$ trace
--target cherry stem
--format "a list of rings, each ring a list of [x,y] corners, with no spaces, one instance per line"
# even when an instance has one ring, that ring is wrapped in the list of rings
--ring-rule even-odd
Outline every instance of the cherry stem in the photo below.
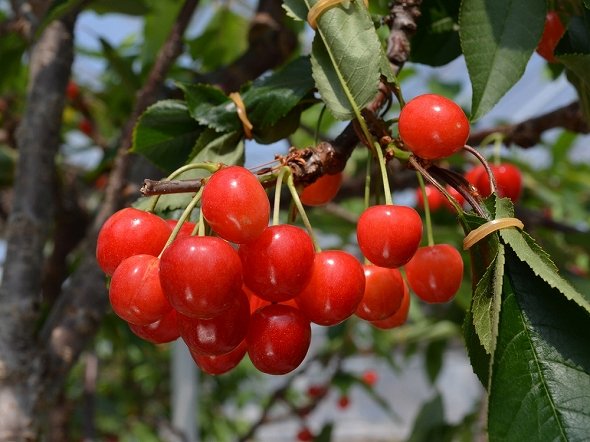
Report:
[[[494,163],[497,167],[501,162],[501,147],[503,143],[504,139],[504,135],[500,132],[493,132],[488,135],[481,141],[480,146],[485,146],[489,145],[493,143],[494,147],[493,148],[493,153]]]
[[[199,218],[198,225],[196,226],[197,232],[195,233],[199,236],[205,236],[205,221],[202,209],[201,209],[199,214]]]
[[[422,175],[417,171],[416,173],[421,190],[423,198],[423,204],[425,216],[425,220],[427,236],[428,246],[433,246],[434,242],[432,224],[430,209],[428,200],[427,196],[426,187]]]
[[[174,179],[184,173],[191,170],[199,169],[209,171],[210,173],[214,173],[223,167],[223,164],[219,163],[205,162],[200,162],[198,163],[193,163],[185,165],[181,167],[173,172],[166,178],[161,181],[170,181]],[[149,210],[151,212],[155,212],[155,209],[161,195],[155,195]]]
[[[489,164],[480,152],[468,145],[465,145],[463,149],[475,156],[478,161],[482,164],[488,175],[490,187],[492,193],[497,193],[497,186],[495,177],[491,169]]]
[[[284,176],[286,172],[286,168],[281,168],[281,169],[277,177],[275,191],[274,199],[273,214],[272,225],[275,226],[279,224],[280,212],[280,205],[282,184]]]
[[[372,164],[373,158],[371,150],[368,150],[368,154],[366,172],[365,180],[364,197],[364,205],[365,209],[369,207],[370,203],[370,192],[371,178]]]
[[[393,205],[393,201],[392,194],[390,189],[385,160],[382,152],[381,147],[377,142],[373,142],[378,159],[381,175],[383,183],[383,187],[385,198],[385,203],[388,205]]]
[[[292,200],[296,207],[298,212],[301,217],[302,221],[309,233],[315,248],[316,252],[322,252],[318,242],[310,221],[306,213],[302,203],[296,189],[293,178],[293,174],[288,166],[285,166],[287,177],[287,185],[292,197]]]
[[[183,225],[190,216],[190,215],[200,200],[203,192],[204,187],[201,187],[192,199],[183,212],[176,224],[162,251],[159,256],[160,257],[165,249],[175,240]]]

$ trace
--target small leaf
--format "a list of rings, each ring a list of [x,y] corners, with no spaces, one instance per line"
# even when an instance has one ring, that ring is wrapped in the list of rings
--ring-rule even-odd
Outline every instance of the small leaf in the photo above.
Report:
[[[395,81],[372,21],[367,9],[361,1],[351,1],[346,8],[342,3],[325,11],[318,19],[318,29],[312,44],[312,66],[313,76],[321,96],[334,116],[340,119],[351,119],[355,117],[355,109],[359,110],[369,104],[376,94],[381,74],[385,75],[391,83]],[[305,1],[309,5],[316,2]]]
[[[431,384],[435,384],[437,378],[443,365],[443,361],[445,352],[447,346],[447,342],[444,340],[437,340],[429,343],[426,349],[425,356],[426,361],[425,362],[426,373]]]
[[[244,145],[241,139],[242,135],[241,131],[237,131],[221,134],[212,129],[207,129],[201,133],[190,156],[190,163],[203,162],[209,162],[222,163],[228,165],[243,164],[244,160]]]
[[[567,281],[559,275],[558,270],[547,253],[543,251],[527,233],[513,228],[500,230],[500,235],[503,241],[515,252],[519,259],[527,264],[533,271],[538,276],[546,282],[551,287],[556,289],[568,299],[573,301],[590,313],[590,302],[582,295]],[[513,207],[511,201],[507,198],[497,198],[497,203],[496,218],[513,217]]]
[[[190,115],[184,102],[176,100],[162,100],[148,108],[142,115],[135,127],[131,151],[142,155],[168,174],[184,164],[192,151],[196,141],[203,129]]]
[[[567,300],[540,278],[508,248],[506,254],[506,277],[503,291],[498,340],[494,358],[489,391],[489,413],[488,424],[490,441],[524,441],[586,440],[590,426],[590,353],[587,346],[590,341],[590,316],[576,304]]]
[[[104,57],[108,60],[109,64],[113,70],[131,90],[138,90],[141,86],[139,78],[134,71],[132,66],[133,60],[123,57],[108,41],[101,37],[99,39]]]
[[[176,20],[179,11],[182,6],[181,2],[168,0],[150,0],[149,13],[144,16],[142,37],[143,35],[143,41],[140,47],[143,66],[149,66],[154,62],[159,51],[169,34],[172,27]]]
[[[220,132],[228,132],[238,130],[241,126],[237,113],[235,104],[219,89],[212,86],[201,84],[178,83],[179,87],[184,91],[188,106],[191,116],[201,124]]]
[[[307,19],[308,9],[304,1],[298,0],[284,0],[282,5],[287,13],[287,15],[296,20],[306,21]]]
[[[445,421],[444,410],[444,404],[441,396],[438,392],[433,398],[424,404],[415,419],[410,437],[408,438],[408,442],[426,442],[444,440],[441,433],[445,431],[448,426]]]
[[[486,114],[523,75],[527,64],[542,34],[546,12],[546,0],[515,1],[511,0],[496,0],[492,2],[484,0],[464,0],[461,5],[460,16],[460,29],[461,43],[473,89],[471,117],[473,121]]]
[[[100,14],[115,13],[139,16],[143,16],[149,13],[150,9],[145,0],[96,0],[90,3],[89,8]]]

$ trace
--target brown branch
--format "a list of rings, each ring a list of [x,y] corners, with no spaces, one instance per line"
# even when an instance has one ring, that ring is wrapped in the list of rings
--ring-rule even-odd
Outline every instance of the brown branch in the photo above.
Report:
[[[168,37],[161,49],[144,86],[138,93],[133,112],[123,130],[117,157],[108,183],[106,199],[97,216],[85,243],[83,258],[77,270],[72,277],[70,283],[56,303],[42,329],[41,339],[47,352],[47,356],[44,377],[47,389],[43,399],[50,403],[55,400],[56,394],[62,386],[68,372],[89,340],[93,337],[108,307],[104,277],[95,260],[96,239],[101,226],[108,217],[123,205],[122,193],[126,186],[129,163],[127,150],[131,142],[132,130],[137,119],[148,106],[156,101],[166,75],[181,51],[182,45],[182,38],[199,0],[186,0]]]
[[[590,125],[585,119],[580,107],[579,102],[574,102],[549,112],[516,124],[504,125],[488,129],[478,131],[471,134],[468,140],[468,144],[473,145],[478,145],[489,135],[495,133],[501,133],[504,137],[504,143],[507,145],[514,144],[524,148],[528,148],[536,145],[540,142],[542,134],[546,131],[555,128],[562,128],[575,133],[581,133],[585,134],[590,133]]]
[[[73,31],[76,14],[72,14],[50,24],[44,31],[31,52],[27,102],[22,121],[17,134],[19,152],[14,189],[14,201],[7,228],[7,253],[10,258],[5,263],[4,278],[0,291],[0,441],[34,439],[36,428],[35,403],[38,398],[41,365],[35,340],[35,332],[40,313],[39,308],[43,252],[52,220],[54,201],[53,191],[56,174],[54,163],[60,144],[59,134],[63,110],[65,106],[65,91],[73,58]]]

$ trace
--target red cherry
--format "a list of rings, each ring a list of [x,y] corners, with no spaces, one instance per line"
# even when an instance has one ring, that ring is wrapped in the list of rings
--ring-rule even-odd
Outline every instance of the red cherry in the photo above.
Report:
[[[171,307],[162,290],[158,274],[159,258],[149,255],[136,255],[124,260],[117,268],[112,277],[109,288],[109,299],[114,312],[121,318],[130,323],[142,326],[151,324],[159,320],[168,313]]]
[[[405,284],[399,270],[386,268],[370,265],[363,266],[366,281],[364,295],[355,312],[358,317],[370,321],[384,319],[392,315],[400,308],[403,297],[404,289]]]
[[[228,372],[234,368],[240,363],[247,351],[247,345],[244,339],[238,346],[226,354],[218,355],[207,355],[201,354],[189,348],[190,354],[195,362],[201,370],[211,375],[220,375]]]
[[[349,407],[350,403],[350,398],[346,395],[341,395],[338,400],[338,407],[341,409],[345,409]]]
[[[449,185],[444,186],[446,189],[455,199],[460,206],[463,207],[465,203],[465,198],[454,188]],[[444,206],[453,213],[455,209],[451,203],[450,202],[450,201],[445,198],[444,202]]]
[[[297,435],[297,440],[302,442],[306,442],[313,441],[314,437],[314,436],[310,429],[306,427],[302,427],[298,432]]]
[[[191,236],[192,233],[195,227],[195,223],[186,221],[182,225],[176,237],[176,239],[183,237]],[[176,227],[178,220],[172,219],[167,219],[166,221],[170,226],[172,230]]]
[[[296,308],[281,304],[272,304],[259,309],[252,315],[247,336],[248,353],[251,361],[256,368],[264,373],[276,375],[289,373],[299,366],[307,354],[311,339],[311,328],[309,320]]]
[[[315,399],[320,398],[326,395],[328,390],[327,386],[321,385],[312,385],[308,387],[307,394],[310,398],[314,398]]]
[[[371,320],[371,324],[377,328],[385,330],[391,329],[402,325],[406,322],[409,310],[410,302],[410,296],[409,291],[406,284],[404,282],[404,290],[402,302],[400,308],[391,316],[382,320],[372,321]]]
[[[483,165],[478,165],[474,167],[473,167],[467,171],[464,175],[465,178],[469,183],[477,188],[480,177],[482,174],[486,174],[487,177],[486,171]]]
[[[423,300],[430,303],[442,303],[450,301],[455,295],[459,289],[463,278],[463,261],[461,256],[457,249],[450,245],[446,244],[435,244],[437,245],[423,247],[419,248],[414,257],[405,266],[406,274],[409,284],[415,294]]]
[[[211,319],[193,318],[178,314],[178,321],[180,334],[188,347],[198,353],[213,355],[219,355],[227,353],[234,349],[246,336],[250,314],[250,308],[247,296],[241,290],[235,293],[235,297],[230,307]]]
[[[250,303],[250,312],[253,313],[260,308],[268,305],[272,304],[272,302],[262,298],[257,295],[244,285],[242,288],[245,293],[246,293]],[[280,304],[289,305],[293,307],[298,308],[298,307],[294,299],[288,299]]]
[[[363,267],[355,257],[345,251],[334,250],[318,252],[315,257],[312,277],[305,289],[294,299],[305,316],[314,323],[325,326],[338,324],[352,315],[361,301],[363,296],[365,285],[365,279]]]
[[[430,211],[435,212],[445,205],[447,201],[444,195],[433,185],[427,184],[425,187],[425,191]],[[422,188],[416,189],[417,205],[419,208],[424,209],[424,200]]]
[[[522,192],[522,176],[520,170],[515,166],[508,163],[497,165],[491,165],[490,167],[496,180],[497,192],[500,197],[508,197],[514,202],[518,201]],[[480,175],[477,185],[481,195],[485,197],[489,196],[491,193],[489,178],[486,172]]]
[[[306,205],[311,206],[321,206],[326,204],[332,200],[335,197],[339,190],[343,180],[343,173],[337,173],[335,174],[327,174],[323,175],[314,182],[304,188],[300,196],[301,202]]]
[[[228,242],[216,237],[206,237],[193,236],[176,239],[162,254],[160,262],[160,278],[163,290],[172,305],[178,312],[190,317],[210,318],[219,314],[230,307],[236,294],[239,290],[242,284],[241,262],[237,253]]]
[[[409,101],[400,111],[398,126],[400,136],[406,147],[417,156],[421,158],[433,160],[447,157],[463,148],[469,135],[470,128],[468,119],[462,109],[454,102],[442,96],[434,94],[423,94]]]
[[[71,101],[75,101],[79,96],[80,90],[79,91],[79,86],[73,81],[69,81],[66,88],[66,95],[67,99]]]
[[[254,174],[241,166],[231,166],[219,170],[213,174],[205,185],[202,196],[202,209],[205,219],[216,233],[221,237],[229,241],[241,244],[249,241],[261,234],[268,224],[270,212],[270,204],[266,192]]]
[[[359,246],[364,256],[372,263],[381,267],[393,268],[401,266],[410,260],[420,243],[422,236],[422,221],[418,213],[412,207],[391,205],[378,205],[370,207],[363,212],[357,223],[357,238]]]
[[[86,118],[83,119],[79,121],[78,127],[81,132],[88,136],[91,136],[94,130],[94,127],[92,122]]]
[[[555,48],[565,32],[565,29],[557,12],[555,11],[549,11],[546,16],[544,28],[541,38],[536,49],[537,53],[551,63],[556,62],[554,54]]]
[[[377,383],[378,379],[378,375],[376,371],[374,370],[367,370],[365,371],[364,371],[361,377],[362,381],[369,386],[373,386]]]
[[[239,255],[242,262],[244,278],[244,283],[260,297],[272,302],[281,302],[292,298],[304,289],[311,277],[315,253],[313,242],[305,230],[295,226],[285,224],[267,227],[256,239],[240,246]]]
[[[105,222],[100,231],[97,240],[96,257],[99,265],[106,274],[111,275],[123,260],[133,255],[144,254],[155,256],[159,255],[171,234],[171,230],[166,221],[150,213],[133,208],[125,208],[115,213]]]
[[[156,322],[143,326],[128,324],[132,332],[139,337],[155,344],[161,344],[171,342],[177,339],[180,335],[178,327],[176,310],[170,308],[169,312]]]

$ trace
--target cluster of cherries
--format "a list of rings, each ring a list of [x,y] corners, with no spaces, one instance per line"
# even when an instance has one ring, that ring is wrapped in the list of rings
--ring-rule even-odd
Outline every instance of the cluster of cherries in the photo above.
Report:
[[[163,219],[151,213],[132,208],[123,209],[108,219],[100,231],[97,244],[97,260],[104,272],[110,276],[109,298],[114,312],[128,323],[135,334],[154,343],[169,342],[181,337],[187,345],[196,363],[207,373],[221,374],[234,368],[247,353],[254,366],[266,374],[285,374],[299,366],[307,354],[311,338],[311,323],[331,327],[355,315],[382,329],[394,328],[406,322],[410,301],[409,288],[425,302],[439,303],[451,300],[459,289],[464,274],[461,254],[450,244],[432,244],[421,247],[423,227],[421,218],[414,208],[386,203],[369,207],[360,216],[357,226],[358,245],[365,259],[364,265],[353,254],[340,250],[319,250],[307,230],[290,224],[269,225],[270,205],[268,196],[256,175],[241,166],[227,166],[216,171],[205,181],[200,201],[202,215],[213,235],[193,234],[202,230],[187,220],[172,234],[176,221]],[[427,93],[406,103],[399,115],[399,132],[405,148],[424,159],[433,160],[451,155],[463,147],[469,134],[468,120],[459,106],[444,97]],[[332,198],[340,186],[341,176],[326,175],[304,189],[300,196],[304,204],[322,205]],[[406,279],[399,270],[404,267]]]

